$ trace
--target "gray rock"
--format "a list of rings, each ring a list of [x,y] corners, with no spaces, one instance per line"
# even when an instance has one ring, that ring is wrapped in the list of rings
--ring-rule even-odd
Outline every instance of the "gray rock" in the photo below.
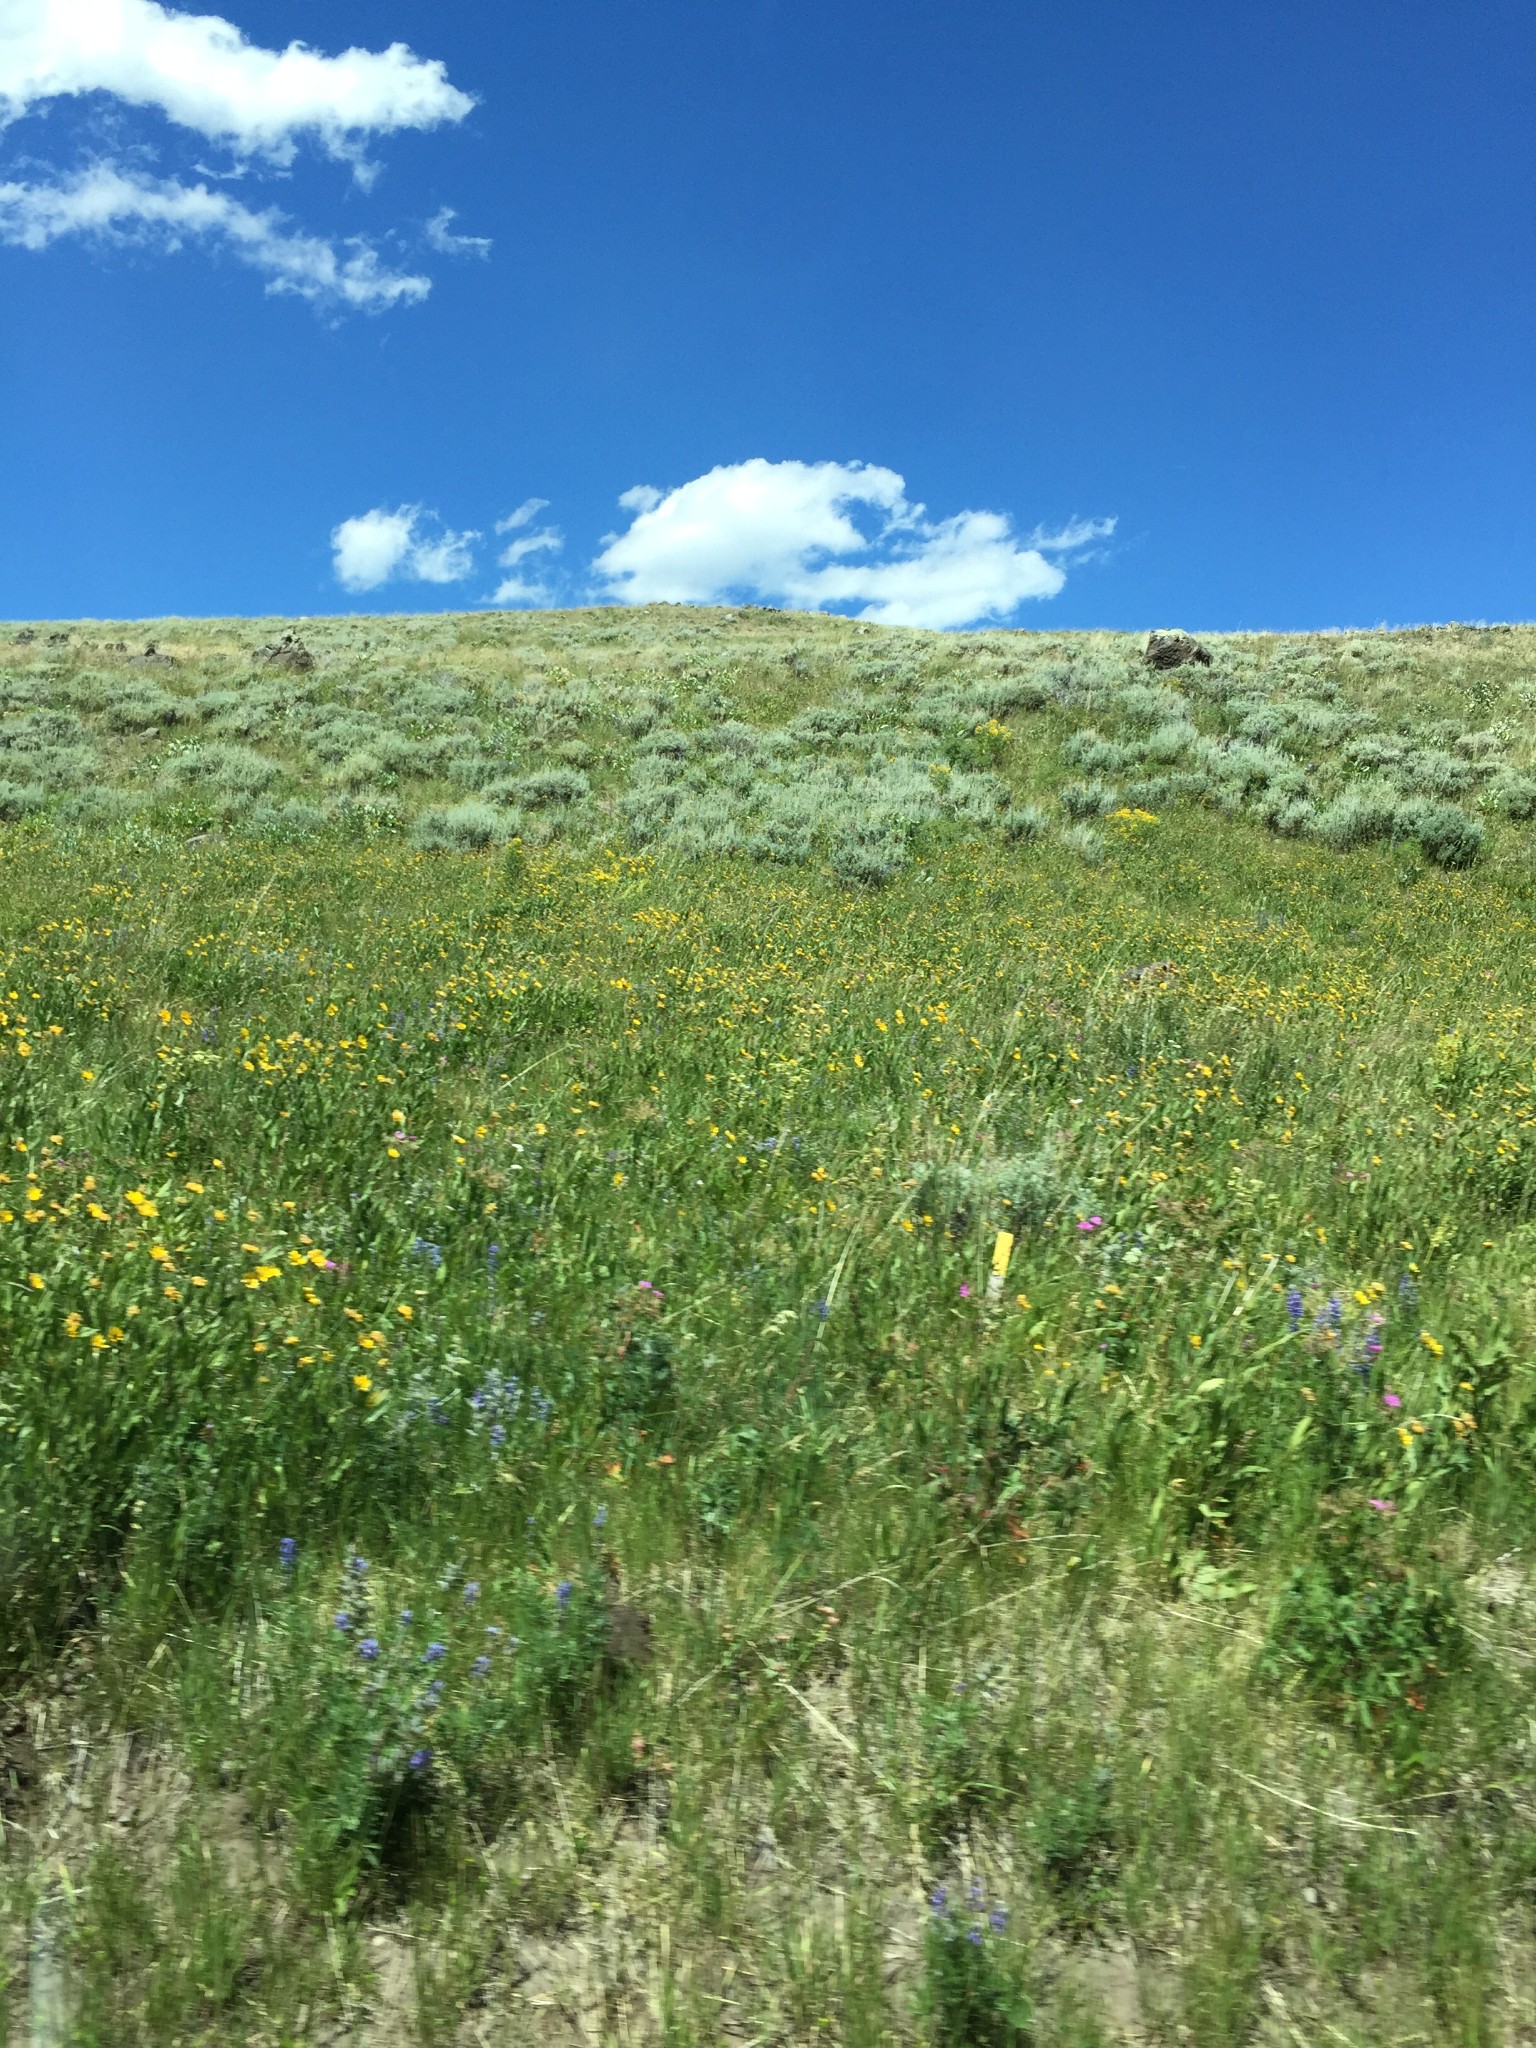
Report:
[[[307,672],[315,667],[314,657],[301,641],[292,632],[284,634],[280,640],[257,649],[253,652],[252,661],[257,664],[292,672]]]
[[[1149,631],[1143,652],[1143,660],[1155,670],[1168,670],[1191,664],[1212,666],[1212,656],[1195,638],[1177,629]]]

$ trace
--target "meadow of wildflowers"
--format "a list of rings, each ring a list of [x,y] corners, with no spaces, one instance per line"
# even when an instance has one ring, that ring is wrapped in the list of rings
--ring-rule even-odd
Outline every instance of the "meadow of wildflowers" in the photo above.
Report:
[[[0,1793],[4,1995],[18,2040],[46,1976],[78,2042],[1510,2041],[1536,2028],[1531,1577],[1536,838],[1525,801],[1536,634],[1502,629],[1212,642],[1212,669],[1153,678],[1113,636],[921,635],[779,614],[656,611],[297,624],[315,666],[283,675],[249,657],[274,622],[120,627],[0,635]]]

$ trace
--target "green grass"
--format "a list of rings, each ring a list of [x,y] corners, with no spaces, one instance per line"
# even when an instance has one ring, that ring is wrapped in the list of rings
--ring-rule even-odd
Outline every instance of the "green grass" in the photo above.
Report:
[[[0,646],[10,785],[35,791],[0,835],[0,1638],[5,1994],[17,2041],[42,2002],[79,2044],[558,2041],[1519,2042],[1533,2024],[1531,1574],[1536,842],[1511,793],[1528,768],[1536,635],[1519,629],[1212,642],[1213,668],[1152,678],[1123,638],[887,633],[833,619],[646,612],[298,624],[316,668],[280,677],[248,659],[274,622],[149,628],[175,662],[128,670],[119,626]]]

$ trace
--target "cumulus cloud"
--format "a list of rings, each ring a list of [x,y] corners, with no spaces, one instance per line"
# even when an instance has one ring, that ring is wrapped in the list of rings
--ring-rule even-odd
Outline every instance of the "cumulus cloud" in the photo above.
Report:
[[[340,245],[293,229],[276,210],[256,211],[201,183],[190,186],[169,180],[150,180],[105,163],[51,185],[0,183],[0,243],[37,251],[66,236],[83,235],[108,240],[150,242],[174,250],[191,241],[219,243],[242,262],[266,275],[268,292],[292,294],[322,305],[374,311],[425,297],[431,288],[427,277],[387,270],[369,244],[356,239]]]
[[[936,522],[907,498],[904,479],[892,470],[865,464],[773,462],[758,458],[721,467],[668,492],[637,485],[618,501],[635,515],[625,532],[608,537],[593,567],[609,595],[623,602],[715,602],[756,598],[811,609],[856,605],[861,617],[887,624],[950,628],[1007,617],[1025,600],[1052,596],[1062,588],[1066,572],[1050,555],[1068,553],[1112,532],[1115,521],[1075,521],[1059,534],[1018,538],[1004,514],[969,510]],[[852,516],[857,510],[874,531],[867,533]]]
[[[473,569],[472,544],[481,537],[474,531],[455,532],[448,530],[435,536],[421,532],[422,522],[432,517],[419,506],[407,506],[388,511],[380,507],[343,521],[332,531],[333,565],[337,581],[347,590],[362,593],[397,579],[442,584],[463,580]]]
[[[332,155],[357,160],[364,138],[405,129],[424,129],[465,118],[474,101],[449,83],[443,63],[418,58],[402,43],[378,53],[356,48],[328,57],[296,41],[279,52],[250,43],[235,25],[215,15],[193,15],[146,0],[0,0],[0,116],[11,121],[53,99],[103,91],[128,104],[156,109],[173,122],[243,154],[291,162],[298,137],[311,136]]]

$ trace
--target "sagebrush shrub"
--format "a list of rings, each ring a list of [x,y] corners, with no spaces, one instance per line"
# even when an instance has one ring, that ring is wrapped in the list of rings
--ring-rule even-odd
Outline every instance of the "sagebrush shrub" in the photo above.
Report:
[[[506,785],[512,800],[529,810],[581,803],[590,793],[590,781],[584,773],[574,767],[543,769],[517,778]]]
[[[0,779],[0,821],[13,822],[34,814],[44,808],[48,800],[46,789],[36,784],[22,784]]]
[[[468,800],[457,805],[432,807],[419,814],[410,831],[410,843],[424,850],[441,851],[480,851],[508,836],[508,817],[506,812],[482,801]]]
[[[1070,819],[1080,821],[1105,816],[1120,807],[1121,797],[1119,791],[1097,780],[1066,783],[1058,793],[1060,803]]]
[[[1485,789],[1482,801],[1487,807],[1512,820],[1524,822],[1536,815],[1536,778],[1518,770],[1503,769],[1490,780]]]
[[[1417,839],[1426,857],[1439,866],[1450,869],[1470,867],[1483,852],[1486,836],[1482,823],[1454,804],[1419,800],[1406,803],[1399,812],[1399,824],[1403,834]]]

